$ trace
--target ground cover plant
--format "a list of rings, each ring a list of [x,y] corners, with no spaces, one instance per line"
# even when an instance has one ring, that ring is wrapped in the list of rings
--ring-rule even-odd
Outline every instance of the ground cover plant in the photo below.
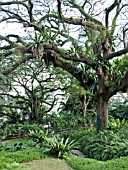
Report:
[[[25,151],[27,150],[22,151],[12,152],[6,152],[2,153],[2,157],[3,156],[6,158],[11,158],[18,163],[21,163],[30,161],[35,159],[38,160],[36,159],[40,159],[47,156],[46,155],[46,154],[43,153],[43,149],[32,149],[30,150],[29,150]]]
[[[22,142],[16,142],[16,143],[8,145],[4,144],[3,145],[3,150],[10,151],[10,152],[19,151],[20,149],[20,151],[29,149],[29,147],[25,144]]]
[[[34,148],[35,147],[35,143],[33,141],[24,139],[12,139],[8,140],[5,140],[1,141],[0,146],[0,151],[8,151],[12,152],[25,150],[29,150]]]

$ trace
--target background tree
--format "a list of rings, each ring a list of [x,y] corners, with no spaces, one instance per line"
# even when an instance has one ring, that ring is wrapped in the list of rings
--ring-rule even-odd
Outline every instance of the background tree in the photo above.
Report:
[[[128,120],[128,98],[121,93],[118,93],[117,96],[112,97],[109,102],[109,112],[110,116],[114,117],[113,118],[122,120],[123,119]]]
[[[73,120],[77,122],[75,125],[76,126],[86,126],[87,124],[89,125],[93,122],[94,124],[94,120],[93,117],[95,117],[95,109],[93,105],[94,100],[92,95],[90,91],[87,91],[80,86],[78,82],[79,81],[72,81],[71,86],[66,89],[66,93],[68,93],[68,97],[69,96],[67,100],[63,102],[62,100],[59,110],[58,108],[58,113],[59,115],[63,115],[64,113],[65,118],[67,117],[67,126],[70,126],[70,123],[68,121],[72,121],[73,123]]]
[[[127,25],[128,27],[127,19],[128,3],[124,0],[115,0],[109,4],[108,1],[87,0],[87,1],[80,0],[80,1],[71,0],[43,1],[43,2],[31,0],[19,1],[2,1],[0,4],[0,10],[2,13],[1,22],[11,22],[21,24],[21,29],[29,33],[32,41],[28,41],[29,38],[25,37],[24,38],[20,32],[18,35],[13,32],[13,34],[0,35],[0,38],[2,42],[1,47],[1,63],[3,63],[5,58],[7,59],[13,58],[13,63],[12,65],[0,73],[6,75],[13,72],[13,70],[21,64],[33,58],[39,58],[42,63],[43,59],[47,67],[51,63],[53,63],[54,67],[60,67],[68,72],[77,79],[85,90],[91,90],[91,92],[95,98],[95,107],[97,111],[97,130],[103,130],[107,128],[108,124],[108,102],[111,97],[119,91],[125,91],[128,85],[128,72],[127,68],[128,62],[128,56],[125,54],[128,52],[127,39]],[[66,42],[70,42],[72,48],[65,48]],[[73,32],[79,35],[75,40]],[[83,65],[82,69],[78,66],[82,64]],[[121,18],[121,24],[119,23]]]
[[[13,123],[19,122],[24,122],[25,120],[26,115],[28,116],[29,120],[29,122],[35,121],[39,123],[40,122],[41,122],[44,115],[51,111],[53,108],[61,98],[61,96],[65,95],[65,90],[69,85],[68,81],[66,82],[62,79],[67,79],[67,74],[64,75],[60,77],[60,69],[52,70],[54,69],[50,66],[47,70],[44,66],[40,65],[40,62],[34,59],[31,61],[26,62],[25,65],[23,65],[19,67],[13,72],[13,76],[9,78],[11,84],[11,88],[9,91],[6,89],[1,89],[1,93],[0,94],[1,98],[0,102],[0,106],[4,111],[0,114],[5,115],[10,117]],[[8,108],[9,113],[7,115],[6,108]]]

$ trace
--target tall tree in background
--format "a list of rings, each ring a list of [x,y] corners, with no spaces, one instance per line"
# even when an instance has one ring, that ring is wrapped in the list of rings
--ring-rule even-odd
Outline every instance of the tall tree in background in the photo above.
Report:
[[[0,108],[2,108],[3,112],[1,110],[0,114],[10,117],[14,123],[18,122],[19,118],[21,118],[21,122],[25,122],[25,117],[28,116],[30,122],[36,121],[37,122],[41,122],[43,117],[49,112],[50,112],[57,103],[59,103],[62,97],[65,96],[65,89],[69,86],[70,82],[68,81],[63,81],[63,79],[67,79],[67,74],[63,74],[63,77],[59,69],[53,70],[52,66],[47,69],[47,68],[41,65],[40,67],[40,61],[36,60],[38,59],[34,59],[32,60],[27,62],[19,67],[13,72],[12,77],[8,77],[9,84],[5,81],[3,84],[7,88],[0,88]],[[6,85],[10,86],[10,90],[8,90],[8,89]]]
[[[107,129],[108,123],[108,102],[111,97],[119,91],[126,91],[128,84],[128,56],[127,54],[128,50],[127,37],[128,25],[127,21],[128,11],[128,5],[126,0],[116,0],[109,4],[109,1],[87,0],[58,0],[40,1],[30,0],[6,1],[2,0],[0,3],[0,10],[1,14],[0,18],[1,22],[11,23],[20,25],[17,35],[14,31],[11,35],[9,29],[5,35],[0,35],[1,43],[0,61],[2,66],[6,59],[6,61],[12,58],[12,63],[7,62],[7,68],[2,68],[0,73],[4,76],[13,72],[14,69],[20,65],[33,58],[39,58],[40,62],[44,62],[47,67],[53,62],[54,67],[60,67],[68,72],[77,79],[85,90],[90,90],[95,99],[95,105],[97,112],[97,131]],[[78,34],[78,39],[73,37]],[[29,36],[25,36],[27,31]]]

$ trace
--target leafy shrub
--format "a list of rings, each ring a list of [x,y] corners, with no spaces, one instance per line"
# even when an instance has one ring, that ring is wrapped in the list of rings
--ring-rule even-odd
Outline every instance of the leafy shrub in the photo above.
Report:
[[[86,137],[86,139],[88,139],[96,135],[97,133],[95,129],[86,129],[88,130],[83,130],[77,131],[79,130],[71,131],[70,134],[69,132],[67,136],[68,136],[73,140],[80,142],[79,143],[80,148],[79,148],[82,152],[83,150],[83,149],[85,146],[85,141],[84,143]],[[83,140],[84,137],[84,141]]]
[[[122,119],[124,120],[110,118],[109,121],[109,126],[112,130],[116,130],[122,127],[125,123],[125,119]]]
[[[88,128],[90,129],[78,130],[73,130],[66,134],[66,136],[70,136],[71,139],[74,139],[74,137],[76,141],[80,139],[82,138],[80,137],[88,136],[88,137],[92,136],[96,134],[96,130],[94,128],[92,129]]]
[[[47,134],[48,133],[45,134],[43,130],[29,130],[28,137],[30,139],[37,143],[41,143],[44,142],[44,139]]]
[[[81,132],[77,131],[77,133],[75,132],[70,133],[70,137],[78,141],[80,145],[80,148],[79,148],[87,157],[92,158],[99,160],[103,160],[102,161],[120,157],[123,156],[128,156],[128,135],[127,126],[128,126],[126,123],[126,125],[121,128],[123,129],[119,129],[115,131],[114,132],[109,130],[109,131],[100,132],[98,135],[95,130],[86,130],[84,133],[83,131]]]
[[[65,139],[59,136],[55,136],[51,138],[47,138],[46,136],[45,141],[46,141],[48,145],[47,144],[48,149],[46,151],[55,156],[59,157],[59,158],[63,156],[64,154],[69,153],[69,151],[78,147],[78,143],[73,140],[71,142],[68,137],[66,140],[63,140]]]
[[[121,137],[122,138],[128,139],[128,120],[117,132]]]
[[[21,142],[16,142],[15,144],[11,145],[11,144],[6,146],[5,144],[4,149],[5,150],[7,150],[12,152],[21,150],[25,150],[28,149],[28,146],[25,144]]]
[[[99,160],[107,160],[120,157],[121,156],[127,156],[128,154],[128,140],[126,139],[121,139],[119,135],[116,134],[111,131],[112,132],[101,132],[100,134],[93,136],[95,137],[90,137],[88,140],[86,139],[85,138],[86,142],[84,141],[85,147],[84,146],[83,151],[89,158],[93,158]],[[84,140],[84,138],[82,139]]]
[[[44,128],[42,124],[30,124],[27,123],[23,124],[11,124],[5,127],[4,128],[1,132],[0,135],[1,135],[3,139],[5,139],[9,137],[17,136],[21,137],[22,136],[27,136],[29,132],[29,130],[43,130]]]
[[[20,151],[24,150],[27,150],[32,148],[35,147],[35,143],[34,142],[30,140],[21,139],[17,140],[18,139],[14,140],[13,140],[3,143],[0,144],[0,151],[8,151],[13,152],[22,150]]]

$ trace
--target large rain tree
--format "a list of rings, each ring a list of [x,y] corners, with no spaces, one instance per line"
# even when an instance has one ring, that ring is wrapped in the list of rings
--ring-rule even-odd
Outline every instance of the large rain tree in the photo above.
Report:
[[[0,5],[0,19],[2,27],[5,23],[6,24],[5,28],[6,34],[1,33],[0,38],[1,42],[0,51],[0,60],[1,64],[6,62],[6,67],[1,68],[1,72],[2,78],[8,74],[13,73],[13,70],[28,60],[34,58],[38,58],[48,67],[51,63],[55,67],[59,67],[68,72],[78,80],[85,91],[89,90],[93,96],[95,101],[94,107],[97,109],[97,130],[103,130],[107,128],[108,124],[108,102],[111,97],[119,91],[123,91],[125,92],[128,86],[128,54],[127,56],[128,48],[127,38],[128,26],[128,7],[127,0],[114,0],[111,2],[107,0],[106,1],[102,0],[101,1],[95,0],[46,0],[42,1],[38,0],[1,0]],[[8,62],[11,57],[12,63]],[[13,26],[12,32],[11,30],[12,24]],[[18,30],[14,29],[15,26]]]

